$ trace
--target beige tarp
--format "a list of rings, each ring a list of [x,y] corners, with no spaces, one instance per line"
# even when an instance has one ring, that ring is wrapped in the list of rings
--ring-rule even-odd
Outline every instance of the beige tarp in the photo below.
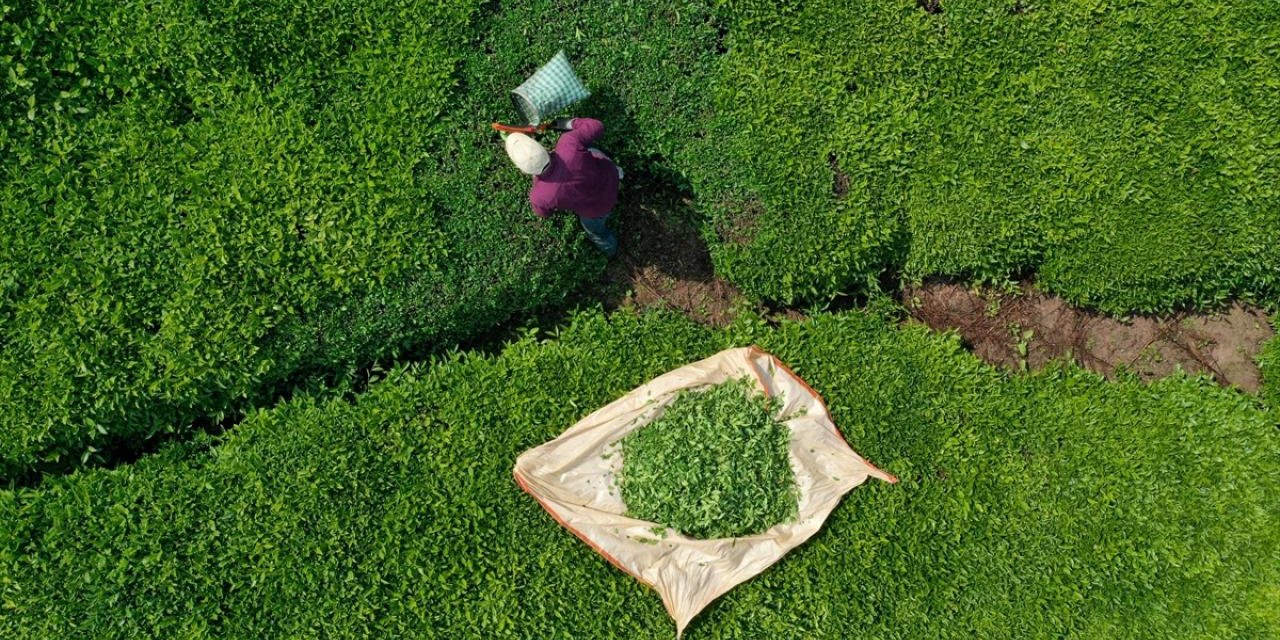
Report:
[[[894,483],[895,477],[871,465],[849,447],[831,420],[819,395],[774,357],[753,347],[731,349],[658,377],[587,416],[553,440],[521,454],[513,470],[517,483],[543,506],[551,516],[619,568],[657,591],[681,635],[691,619],[718,596],[761,572],[816,533],[844,494],[873,476]],[[790,459],[799,490],[798,520],[776,526],[760,534],[734,539],[697,540],[667,529],[665,535],[654,535],[655,523],[624,516],[625,507],[612,480],[622,463],[617,443],[623,436],[657,418],[679,390],[718,384],[731,378],[755,378],[767,395],[783,400],[779,416],[791,428]]]

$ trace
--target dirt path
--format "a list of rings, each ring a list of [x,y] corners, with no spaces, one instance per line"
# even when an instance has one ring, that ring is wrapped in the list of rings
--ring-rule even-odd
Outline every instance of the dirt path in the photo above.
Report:
[[[729,282],[715,275],[706,244],[686,215],[689,205],[687,200],[674,199],[668,202],[629,205],[620,211],[618,233],[620,240],[619,255],[609,263],[601,291],[601,297],[607,309],[626,307],[641,309],[664,308],[685,314],[699,322],[718,327],[726,326],[740,307],[749,305],[743,295]]]
[[[1187,371],[1209,373],[1218,383],[1252,392],[1260,387],[1260,375],[1255,359],[1263,343],[1274,334],[1264,312],[1236,303],[1219,314],[1178,313],[1166,318],[1138,317],[1118,319],[1074,308],[1059,298],[1041,293],[1026,284],[1014,295],[987,289],[975,289],[948,282],[929,282],[903,292],[902,300],[914,320],[937,330],[956,330],[974,354],[988,362],[1014,370],[1036,369],[1055,359],[1070,358],[1085,367],[1111,377],[1121,369],[1136,372],[1144,381],[1166,376],[1179,367]]]
[[[1060,298],[1042,293],[1026,283],[1014,294],[937,280],[903,290],[901,299],[913,322],[919,322],[939,331],[956,330],[973,353],[986,362],[1015,371],[1035,370],[1054,360],[1065,358],[1112,378],[1121,370],[1132,371],[1146,381],[1166,376],[1177,370],[1210,374],[1218,383],[1252,392],[1260,387],[1260,373],[1255,361],[1262,344],[1274,334],[1265,312],[1236,303],[1219,314],[1181,313],[1165,318],[1140,316],[1119,319],[1075,308]],[[734,285],[715,275],[707,246],[697,230],[690,201],[669,192],[625,199],[617,223],[621,250],[588,297],[602,301],[607,310],[662,308],[682,313],[699,322],[716,327],[726,326],[741,309],[766,310],[748,301]],[[773,315],[800,320],[805,315],[791,308]]]

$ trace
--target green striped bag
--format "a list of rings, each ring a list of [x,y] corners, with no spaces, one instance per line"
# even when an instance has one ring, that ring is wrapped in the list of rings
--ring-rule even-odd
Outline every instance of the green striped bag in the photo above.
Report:
[[[512,99],[517,109],[529,124],[536,125],[540,123],[546,118],[591,95],[573,69],[564,51],[562,50],[511,93]]]

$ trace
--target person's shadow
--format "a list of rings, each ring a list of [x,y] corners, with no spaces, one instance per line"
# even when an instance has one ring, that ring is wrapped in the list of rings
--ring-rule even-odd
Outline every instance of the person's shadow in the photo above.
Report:
[[[598,119],[605,123],[605,134],[597,146],[612,158],[625,172],[613,223],[620,240],[620,252],[615,262],[633,273],[655,269],[670,279],[709,283],[715,277],[706,244],[699,232],[701,218],[693,204],[693,189],[686,177],[670,167],[661,155],[644,153],[632,144],[637,125],[631,111],[610,86],[596,89],[593,95],[574,109],[577,114]]]

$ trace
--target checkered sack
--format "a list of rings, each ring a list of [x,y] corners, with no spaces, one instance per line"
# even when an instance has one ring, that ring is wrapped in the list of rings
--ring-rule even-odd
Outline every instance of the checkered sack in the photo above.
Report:
[[[529,124],[536,125],[540,123],[546,118],[591,95],[574,71],[564,51],[562,49],[548,62],[512,92],[512,99],[517,109]]]

